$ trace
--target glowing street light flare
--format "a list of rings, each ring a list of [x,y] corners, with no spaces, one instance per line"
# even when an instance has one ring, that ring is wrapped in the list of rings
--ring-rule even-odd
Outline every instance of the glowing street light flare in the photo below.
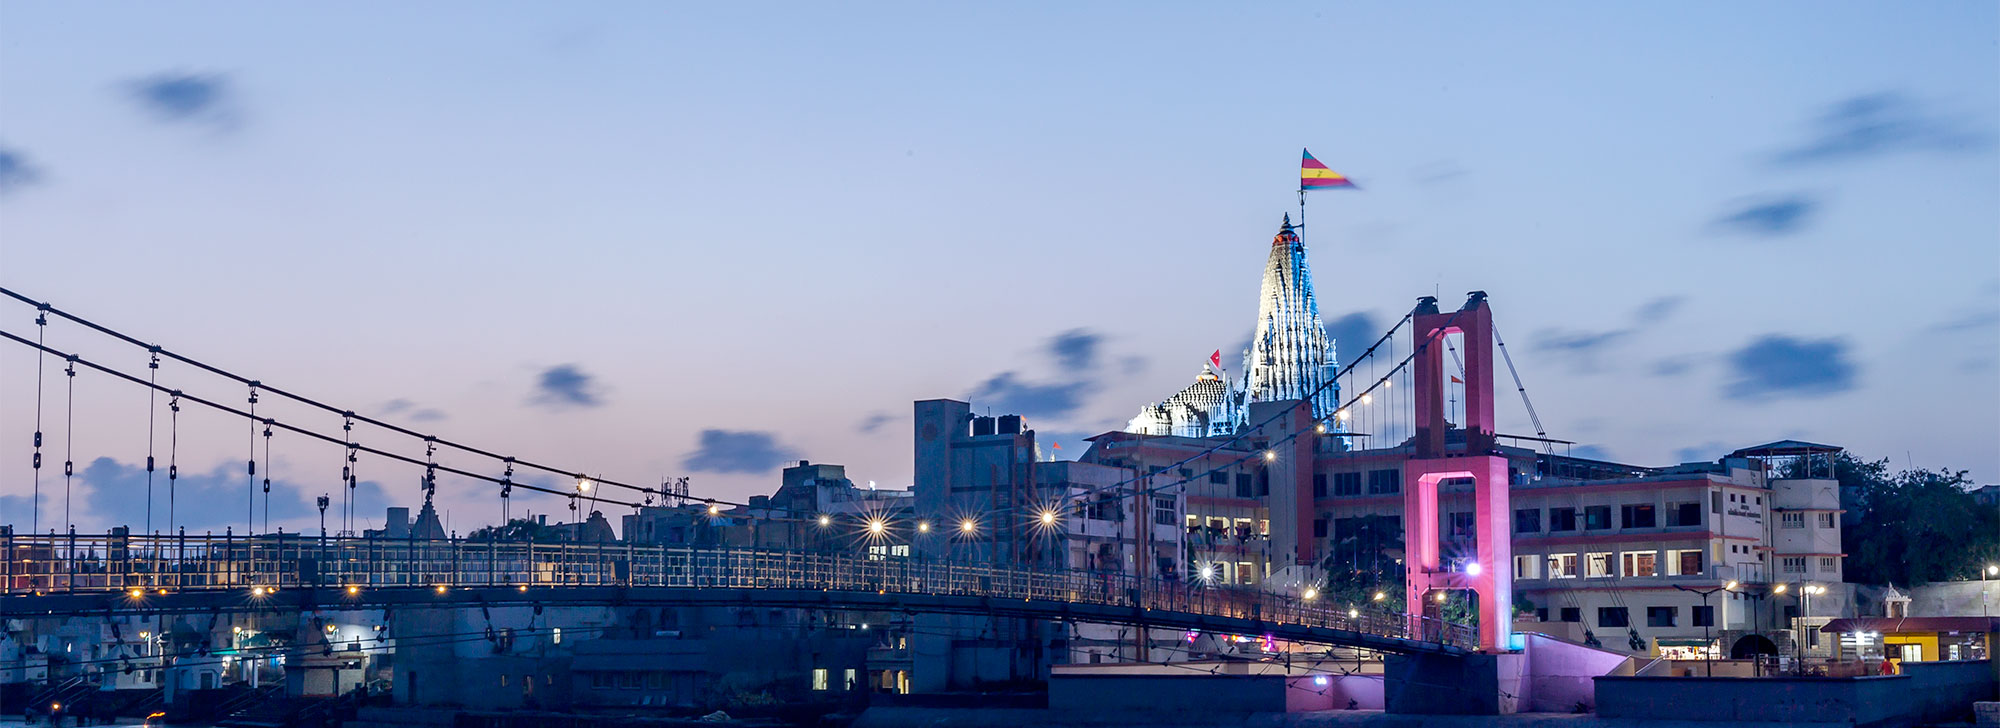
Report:
[[[1039,513],[1039,520],[1042,525],[1047,526],[1053,525],[1056,521],[1057,515],[1054,511],[1045,509]]]
[[[717,516],[720,512],[720,508],[718,504],[710,502],[707,507],[707,513],[711,516]]]
[[[1199,571],[1200,578],[1204,581],[1211,581],[1215,576],[1215,568],[1211,565],[1203,565]]]
[[[1336,418],[1343,422],[1350,420],[1350,413],[1345,409],[1336,410]]]
[[[1317,433],[1322,434],[1327,433],[1327,428],[1325,423],[1322,422],[1316,425],[1316,429]]]
[[[345,590],[347,594],[351,596],[358,595],[360,588],[356,585],[348,585]]]
[[[960,522],[960,532],[970,534],[976,532],[977,528],[977,523],[972,519],[965,519]]]
[[[1435,597],[1435,601],[1439,603],[1444,603],[1447,597],[1445,592],[1439,591]]]
[[[144,597],[144,590],[140,588],[134,588],[129,591],[129,596],[134,599],[138,599]]]
[[[1778,584],[1773,589],[1773,594],[1783,594],[1788,590],[1788,585],[1784,584]]]
[[[867,523],[867,529],[871,534],[878,535],[882,534],[886,528],[885,523],[879,519],[870,519]]]
[[[928,521],[920,521],[918,525],[918,531],[921,533],[928,533],[931,527]]]
[[[1368,393],[1363,393],[1358,402],[1363,405],[1367,405],[1372,403],[1372,394]]]
[[[447,586],[442,584],[438,584],[435,588],[436,593],[441,594],[445,594],[447,591]]]
[[[1267,462],[1275,460],[1277,456],[1274,450],[1266,449],[1263,454],[1264,458]]]
[[[1351,619],[1354,618],[1358,618],[1359,614],[1358,609],[1352,609],[1352,608],[1348,611],[1348,615]]]
[[[1466,574],[1470,576],[1478,576],[1482,573],[1483,567],[1479,562],[1473,561],[1466,564],[1464,568]]]
[[[1724,590],[1731,591],[1735,590],[1739,585],[1738,581],[1734,580],[1729,580],[1723,587]]]
[[[1314,600],[1318,595],[1318,590],[1315,588],[1310,588],[1305,589],[1302,595],[1302,598],[1307,601]]]
[[[1378,591],[1374,593],[1372,597],[1372,601],[1379,602],[1385,600],[1387,596],[1385,592]]]
[[[589,478],[579,477],[576,484],[576,490],[579,492],[587,492],[593,485]]]

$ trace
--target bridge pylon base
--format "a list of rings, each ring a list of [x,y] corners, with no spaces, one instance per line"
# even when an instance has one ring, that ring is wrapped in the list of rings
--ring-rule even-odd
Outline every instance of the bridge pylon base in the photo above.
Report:
[[[1497,715],[1514,713],[1528,705],[1528,661],[1522,652],[1458,655],[1390,654],[1385,656],[1384,689],[1385,712],[1393,714],[1433,715]]]

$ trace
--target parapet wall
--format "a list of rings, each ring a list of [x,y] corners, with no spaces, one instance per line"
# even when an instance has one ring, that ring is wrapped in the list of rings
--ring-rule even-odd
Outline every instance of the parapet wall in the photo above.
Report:
[[[1968,718],[1974,702],[1994,699],[1996,687],[1990,665],[1985,661],[1906,663],[1901,675],[1840,678],[1796,677],[1738,678],[1607,676],[1595,678],[1598,716],[1611,719],[1662,719],[1731,722],[1826,723],[1889,728]]]

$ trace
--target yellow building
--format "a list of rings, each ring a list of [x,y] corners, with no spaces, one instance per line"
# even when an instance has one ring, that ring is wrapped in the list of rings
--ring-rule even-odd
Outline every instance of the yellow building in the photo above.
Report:
[[[1879,660],[1885,657],[1897,661],[1946,661],[1986,659],[1992,649],[1991,636],[2000,622],[2000,618],[1982,617],[1880,617],[1836,619],[1825,625],[1820,631],[1835,634],[1840,659]]]

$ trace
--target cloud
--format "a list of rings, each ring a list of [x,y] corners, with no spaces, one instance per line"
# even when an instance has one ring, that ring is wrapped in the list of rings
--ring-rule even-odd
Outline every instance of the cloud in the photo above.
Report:
[[[1658,323],[1668,318],[1684,304],[1687,299],[1683,296],[1664,296],[1652,300],[1640,306],[1634,313],[1635,320],[1642,325],[1648,325]]]
[[[1606,461],[1613,461],[1610,453],[1602,447],[1591,445],[1579,445],[1569,448],[1567,455],[1572,457]]]
[[[592,376],[585,373],[575,364],[564,364],[547,368],[538,375],[534,394],[529,403],[551,409],[564,409],[574,407],[588,408],[601,406],[603,402]]]
[[[429,422],[442,420],[448,417],[444,412],[435,408],[422,408],[413,412],[409,415],[409,419],[414,422]]]
[[[1947,320],[1933,326],[1931,330],[1941,333],[1960,333],[1990,328],[2000,325],[2000,310],[1989,310],[1970,313]]]
[[[1692,357],[1684,356],[1675,356],[1656,361],[1649,367],[1649,373],[1657,377],[1674,377],[1688,372],[1693,366],[1695,362]]]
[[[164,73],[128,82],[127,89],[133,99],[143,109],[161,121],[169,123],[205,123],[223,127],[234,126],[237,115],[233,108],[232,88],[227,78],[221,74]]]
[[[1102,336],[1081,329],[1077,329],[1059,334],[1050,341],[1049,350],[1059,368],[1072,373],[1080,373],[1095,367]]]
[[[34,166],[18,151],[0,146],[0,197],[40,182],[42,178],[41,172]]]
[[[172,489],[173,524],[168,523],[170,500],[167,474],[163,465],[153,473],[152,525],[164,534],[177,524],[192,533],[244,528],[252,487],[237,462],[231,461],[217,464],[206,473],[183,471]],[[143,530],[147,515],[147,479],[143,464],[129,464],[100,456],[78,471],[73,514],[89,516],[100,530],[115,525],[129,525],[136,531]],[[274,478],[269,499],[270,520],[272,525],[317,517],[316,496],[328,493],[337,509],[344,496],[338,485],[338,472],[329,477],[312,481],[328,483],[327,487],[309,486],[283,478]],[[356,514],[378,514],[391,503],[378,481],[359,481],[353,493]],[[29,498],[9,496],[4,504],[7,518],[24,533],[31,521]],[[45,491],[41,500],[41,530],[61,529],[62,507],[59,493],[54,499]],[[259,483],[255,491],[255,511],[259,530],[264,526],[265,498]],[[329,527],[336,523],[329,509]]]
[[[419,407],[417,403],[407,399],[399,398],[385,403],[378,408],[383,415],[393,415],[407,413],[407,419],[417,422],[423,422],[443,420],[447,418],[447,414],[437,408]]]
[[[1915,100],[1896,92],[1880,92],[1855,96],[1833,104],[1812,122],[1810,134],[1801,143],[1774,155],[1771,162],[1780,166],[1799,166],[1856,160],[1910,152],[1961,153],[1985,146],[1990,140],[1985,134],[1964,128],[1959,122],[1936,114]]]
[[[1713,462],[1723,455],[1734,450],[1729,446],[1720,442],[1710,441],[1694,446],[1677,449],[1673,455],[1677,463]]]
[[[1349,361],[1363,353],[1382,336],[1386,328],[1372,312],[1358,311],[1325,321],[1325,327],[1328,335],[1335,343],[1335,351]]]
[[[385,403],[379,408],[382,413],[386,415],[394,415],[408,410],[415,406],[415,403],[409,400],[398,398]]]
[[[789,448],[778,444],[773,433],[757,431],[731,431],[715,429],[705,429],[700,432],[697,448],[685,456],[682,466],[691,472],[734,473],[763,473],[776,469],[786,461],[798,459],[798,455]]]
[[[870,415],[862,420],[856,427],[859,432],[865,434],[872,433],[884,426],[894,421],[894,417],[888,413],[878,412]]]
[[[1767,237],[1778,237],[1798,232],[1804,229],[1819,206],[1818,202],[1800,194],[1795,193],[1790,195],[1741,200],[1732,203],[1730,209],[1712,222],[1711,226],[1722,231]]]
[[[974,389],[970,396],[973,401],[986,403],[999,410],[1028,416],[1065,417],[1074,413],[1079,409],[1084,398],[1095,386],[1089,381],[1034,383],[1020,379],[1015,372],[1007,371],[993,376]]]
[[[1142,356],[1130,355],[1121,358],[1119,363],[1120,373],[1127,375],[1136,375],[1145,371],[1149,366],[1148,360]]]
[[[1759,401],[1787,397],[1809,397],[1841,393],[1855,388],[1858,368],[1849,358],[1848,343],[1838,338],[1811,340],[1773,334],[1761,337],[1728,355],[1728,365],[1735,378],[1723,391],[1727,398],[1746,401]]]

